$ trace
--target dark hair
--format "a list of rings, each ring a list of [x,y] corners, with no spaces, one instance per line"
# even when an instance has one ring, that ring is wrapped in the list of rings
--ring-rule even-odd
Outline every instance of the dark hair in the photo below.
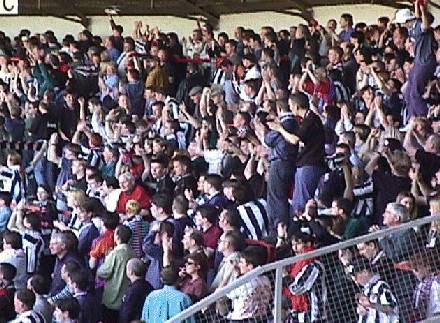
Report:
[[[201,276],[203,276],[206,274],[208,267],[208,263],[207,258],[205,254],[201,252],[193,252],[185,257],[186,262],[189,259],[193,260],[195,264],[199,266],[199,270],[198,271]]]
[[[3,200],[6,206],[9,207],[11,203],[12,199],[11,194],[6,192],[0,192],[0,200]]]
[[[119,188],[119,184],[118,180],[114,177],[107,177],[105,178],[104,179],[105,184],[106,182],[107,187],[111,187],[115,189]]]
[[[183,155],[179,155],[173,158],[173,162],[178,162],[187,168],[187,171],[190,172],[192,168],[192,166],[191,159],[187,156]]]
[[[72,297],[68,297],[55,301],[55,307],[59,309],[63,312],[68,312],[69,318],[75,320],[79,318],[79,316],[81,309],[80,305],[77,299],[76,299]]]
[[[216,207],[209,205],[202,205],[198,207],[197,206],[196,213],[199,212],[202,217],[202,218],[206,219],[209,223],[214,224],[217,222],[218,216],[218,211]]]
[[[168,237],[172,237],[174,234],[174,227],[173,223],[172,223],[168,221],[161,221],[159,225],[159,234],[167,234]]]
[[[195,230],[189,235],[189,239],[194,240],[195,244],[198,246],[204,246],[204,239],[203,234],[199,231]]]
[[[266,257],[262,251],[263,249],[262,247],[254,246],[249,246],[244,249],[244,250],[240,252],[240,256],[246,260],[246,263],[251,264],[254,268],[265,264]]]
[[[6,231],[3,235],[3,239],[5,242],[6,243],[10,245],[12,249],[17,250],[22,248],[22,238],[20,234],[20,233],[13,231]]]
[[[154,163],[160,164],[162,167],[166,168],[168,163],[168,161],[162,156],[156,156],[152,158],[150,162],[150,165]]]
[[[250,187],[246,182],[242,181],[238,181],[232,188],[232,192],[234,199],[237,204],[243,204],[248,202],[253,199],[254,195]]]
[[[120,239],[121,243],[128,243],[130,240],[132,236],[132,232],[130,228],[128,226],[122,225],[118,225],[115,231],[115,233],[118,237]]]
[[[151,203],[163,209],[166,214],[170,214],[172,211],[172,201],[170,197],[166,194],[162,193],[158,193],[153,196]]]
[[[40,295],[44,294],[46,286],[46,282],[43,276],[39,274],[36,274],[32,276],[30,280],[30,285],[35,293]]]
[[[240,228],[241,224],[241,219],[239,214],[236,208],[228,208],[223,214],[224,219],[229,223],[229,225],[233,227],[234,228]]]
[[[189,202],[184,195],[177,195],[174,199],[172,205],[172,207],[177,213],[182,214],[186,214],[188,210],[189,206]]]
[[[22,303],[30,310],[32,309],[35,303],[36,298],[34,292],[31,291],[27,289],[20,289],[15,292],[15,297]]]
[[[70,279],[72,284],[76,284],[76,286],[79,290],[84,291],[86,291],[88,287],[89,281],[88,277],[88,273],[84,270],[79,270],[71,273],[69,276]]]
[[[294,241],[300,241],[306,243],[311,243],[313,244],[315,240],[312,234],[308,234],[300,230],[296,230],[292,235],[291,240]]]
[[[205,177],[205,181],[211,185],[215,190],[220,191],[222,188],[223,179],[220,175],[216,174],[209,174]]]
[[[352,203],[349,199],[345,198],[339,198],[335,200],[335,201],[338,208],[342,209],[345,215],[350,216],[352,209]]]
[[[243,235],[238,230],[235,230],[224,233],[223,239],[228,241],[231,245],[234,251],[242,251],[245,245],[245,239]]]
[[[81,270],[81,268],[80,264],[72,260],[68,261],[62,266],[64,266],[64,270],[69,278],[71,275],[71,274],[77,271]]]
[[[345,13],[341,15],[341,18],[345,19],[350,26],[354,25],[353,24],[353,17],[352,15],[348,13]]]
[[[162,281],[164,285],[175,285],[177,282],[179,277],[178,272],[173,266],[167,266],[163,268],[160,274],[161,278]]]
[[[0,272],[5,280],[11,283],[14,279],[17,273],[17,271],[16,267],[9,263],[0,263]]]
[[[104,214],[102,217],[103,224],[106,229],[111,230],[115,230],[118,225],[119,225],[119,215],[114,213],[107,213],[109,214]]]
[[[289,98],[289,100],[293,101],[300,109],[307,110],[309,109],[309,99],[307,95],[305,93],[301,92],[296,92],[298,93],[291,94]]]
[[[32,230],[39,230],[41,225],[41,219],[39,215],[35,213],[31,212],[32,213],[27,213],[24,215],[24,219],[30,224]]]

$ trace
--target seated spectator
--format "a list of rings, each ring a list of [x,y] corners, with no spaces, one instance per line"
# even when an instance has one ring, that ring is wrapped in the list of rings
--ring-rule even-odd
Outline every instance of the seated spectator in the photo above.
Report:
[[[53,313],[53,309],[47,299],[44,295],[46,286],[45,287],[46,283],[42,275],[37,274],[29,278],[27,282],[27,289],[31,290],[35,294],[36,300],[33,309],[37,312],[42,315],[46,322],[51,322]]]
[[[54,317],[58,323],[79,323],[80,310],[81,310],[79,302],[73,297],[69,297],[69,298],[58,300],[55,304]]]
[[[228,293],[227,296],[232,302],[232,310],[228,315],[228,319],[239,322],[251,319],[254,319],[258,321],[268,317],[270,310],[268,305],[272,302],[273,297],[271,284],[269,280],[266,276],[262,275],[256,277],[239,287]],[[238,274],[241,276],[251,271],[255,268],[264,264],[265,260],[262,256],[260,248],[256,247],[248,247],[240,253],[240,259],[238,265]]]
[[[161,280],[164,286],[163,288],[153,291],[146,297],[142,312],[141,319],[146,322],[151,322],[156,321],[163,322],[171,318],[185,309],[192,305],[191,298],[176,288],[179,277],[177,270],[170,266],[163,268],[161,272]],[[190,323],[195,322],[192,316],[184,321],[186,323]]]
[[[360,257],[352,263],[352,273],[356,282],[363,287],[362,294],[358,298],[358,306],[357,310],[359,317],[359,321],[366,321],[371,320],[391,322],[399,322],[399,305],[392,291],[387,283],[381,279],[379,275],[373,273],[370,268],[369,261],[365,258]]]
[[[13,281],[16,275],[17,271],[15,267],[12,264],[0,262],[0,286],[1,284],[0,293],[0,321],[7,322],[11,320],[15,317],[14,304],[14,297],[15,289]]]
[[[103,264],[97,271],[97,276],[106,280],[102,297],[102,304],[103,322],[116,322],[119,314],[119,310],[122,304],[122,298],[129,284],[125,269],[128,261],[135,256],[134,252],[128,244],[131,237],[131,230],[125,226],[121,225],[116,228],[114,234],[115,248],[107,255]]]
[[[9,322],[14,323],[31,322],[40,323],[44,323],[45,321],[44,317],[39,313],[33,310],[34,305],[36,300],[35,295],[32,291],[25,289],[20,289],[15,292],[14,299],[14,306],[17,317],[13,320]]]
[[[122,303],[119,315],[119,323],[129,323],[135,320],[140,320],[143,305],[146,297],[150,294],[153,289],[149,283],[145,281],[146,269],[145,263],[141,259],[132,258],[127,262],[126,272],[127,276],[130,281],[130,284],[125,293],[122,299]]]
[[[186,261],[184,265],[180,270],[179,274],[180,278],[177,287],[183,292],[191,298],[193,302],[197,302],[201,299],[207,294],[208,288],[205,278],[207,273],[207,259],[205,253],[194,253],[186,256],[185,259]]]

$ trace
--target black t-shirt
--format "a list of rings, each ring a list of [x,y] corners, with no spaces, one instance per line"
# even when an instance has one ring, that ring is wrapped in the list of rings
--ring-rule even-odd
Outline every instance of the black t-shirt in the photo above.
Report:
[[[375,197],[375,217],[374,221],[376,225],[377,224],[382,225],[383,219],[383,214],[385,210],[388,203],[395,202],[397,196],[400,192],[405,191],[410,191],[411,187],[411,182],[410,178],[397,176],[390,173],[383,172],[379,170],[373,171],[372,178],[374,187]]]
[[[304,147],[300,151],[297,160],[297,167],[308,166],[317,166],[324,167],[325,145],[325,136],[324,127],[320,118],[316,114],[309,110],[300,125],[295,135],[299,137],[304,144]]]
[[[49,139],[48,125],[49,119],[49,115],[50,114],[47,113],[43,114],[37,114],[33,120],[29,129],[30,134],[31,133],[33,140]]]
[[[422,177],[425,182],[429,184],[432,178],[440,168],[440,156],[427,152],[422,149],[418,149],[415,155],[416,162],[417,161],[420,165],[420,170]]]

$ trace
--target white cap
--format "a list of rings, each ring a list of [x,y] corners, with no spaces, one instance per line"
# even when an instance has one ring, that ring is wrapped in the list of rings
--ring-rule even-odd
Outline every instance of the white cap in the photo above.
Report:
[[[415,16],[411,13],[410,9],[401,9],[396,12],[396,13],[394,22],[396,23],[403,24],[410,20],[416,19],[415,18]]]

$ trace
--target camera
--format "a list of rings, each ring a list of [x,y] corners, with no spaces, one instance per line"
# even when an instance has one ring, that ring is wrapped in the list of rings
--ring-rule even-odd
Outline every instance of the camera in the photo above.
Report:
[[[333,155],[326,158],[327,160],[327,164],[330,170],[340,170],[342,167],[347,157],[347,155],[343,153],[337,153]]]

